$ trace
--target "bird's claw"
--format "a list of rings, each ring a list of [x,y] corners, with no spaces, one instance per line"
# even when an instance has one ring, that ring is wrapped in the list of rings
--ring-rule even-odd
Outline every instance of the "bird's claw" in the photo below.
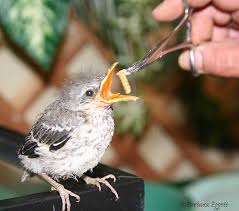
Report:
[[[101,184],[105,184],[111,191],[115,196],[117,201],[119,198],[118,194],[117,192],[107,180],[108,179],[113,179],[114,182],[116,182],[116,177],[114,175],[110,174],[106,176],[101,178],[92,178],[88,176],[86,176],[83,178],[87,185],[88,184],[94,185],[98,187],[99,191],[101,191]]]
[[[81,197],[76,194],[66,189],[63,185],[59,184],[55,187],[51,187],[53,188],[50,190],[54,190],[58,191],[62,201],[62,211],[65,211],[63,210],[67,209],[67,211],[70,211],[71,204],[70,202],[70,198],[69,196],[75,197],[78,200],[75,202],[79,202]]]

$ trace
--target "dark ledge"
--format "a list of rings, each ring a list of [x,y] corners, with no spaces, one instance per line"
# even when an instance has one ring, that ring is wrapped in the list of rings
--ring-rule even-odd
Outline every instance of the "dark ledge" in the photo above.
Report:
[[[98,188],[87,185],[81,180],[78,182],[72,179],[63,182],[64,186],[68,189],[76,193],[81,197],[81,201],[79,203],[75,202],[75,198],[71,197],[71,211],[118,211],[143,211],[144,207],[144,183],[142,179],[131,174],[130,174],[101,164],[94,168],[93,172],[87,174],[93,177],[102,177],[113,173],[117,179],[116,183],[111,183],[118,193],[120,198],[116,201],[115,197],[107,187],[103,185],[100,193]],[[0,210],[9,211],[15,211],[19,210],[30,211],[50,211],[61,210],[61,200],[58,193],[54,191],[52,192],[48,191],[46,192],[37,193],[8,199],[0,200]],[[24,136],[20,134],[16,133],[0,128],[0,149],[1,147],[0,159],[15,165],[16,166],[18,162],[17,162],[15,154],[17,149],[17,145],[15,141],[11,142],[7,139],[11,138],[11,140],[14,138],[20,142]],[[2,150],[6,143],[7,151]],[[3,151],[8,155],[5,158]],[[24,188],[24,183],[19,187]]]

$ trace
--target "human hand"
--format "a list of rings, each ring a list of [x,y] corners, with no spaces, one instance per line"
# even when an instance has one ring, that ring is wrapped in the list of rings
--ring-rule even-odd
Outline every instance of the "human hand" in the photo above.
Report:
[[[195,49],[195,64],[196,68],[200,74],[210,74],[228,77],[239,77],[239,0],[187,0],[188,4],[195,9],[191,17],[192,29],[191,35],[193,44],[197,46]],[[172,21],[184,13],[183,0],[166,0],[154,9],[153,14],[154,18],[160,21]],[[179,64],[183,69],[190,70],[189,51],[184,51],[179,58]]]

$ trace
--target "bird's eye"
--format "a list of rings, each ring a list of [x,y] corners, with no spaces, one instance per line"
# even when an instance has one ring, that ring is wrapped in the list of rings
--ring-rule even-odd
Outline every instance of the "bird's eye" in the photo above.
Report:
[[[93,96],[94,92],[93,90],[87,90],[86,92],[86,96],[90,97]]]

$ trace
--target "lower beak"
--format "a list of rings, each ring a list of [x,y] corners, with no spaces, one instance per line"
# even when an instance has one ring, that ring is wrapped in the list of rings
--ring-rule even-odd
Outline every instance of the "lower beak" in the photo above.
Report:
[[[134,100],[134,101],[138,99],[138,97],[127,95],[122,95],[119,93],[115,93],[114,95],[111,91],[113,77],[113,73],[115,68],[117,64],[118,63],[114,63],[111,67],[111,68],[108,69],[107,74],[101,83],[99,94],[96,96],[99,100],[104,102],[107,103],[111,104],[117,102],[123,101],[127,101]]]

